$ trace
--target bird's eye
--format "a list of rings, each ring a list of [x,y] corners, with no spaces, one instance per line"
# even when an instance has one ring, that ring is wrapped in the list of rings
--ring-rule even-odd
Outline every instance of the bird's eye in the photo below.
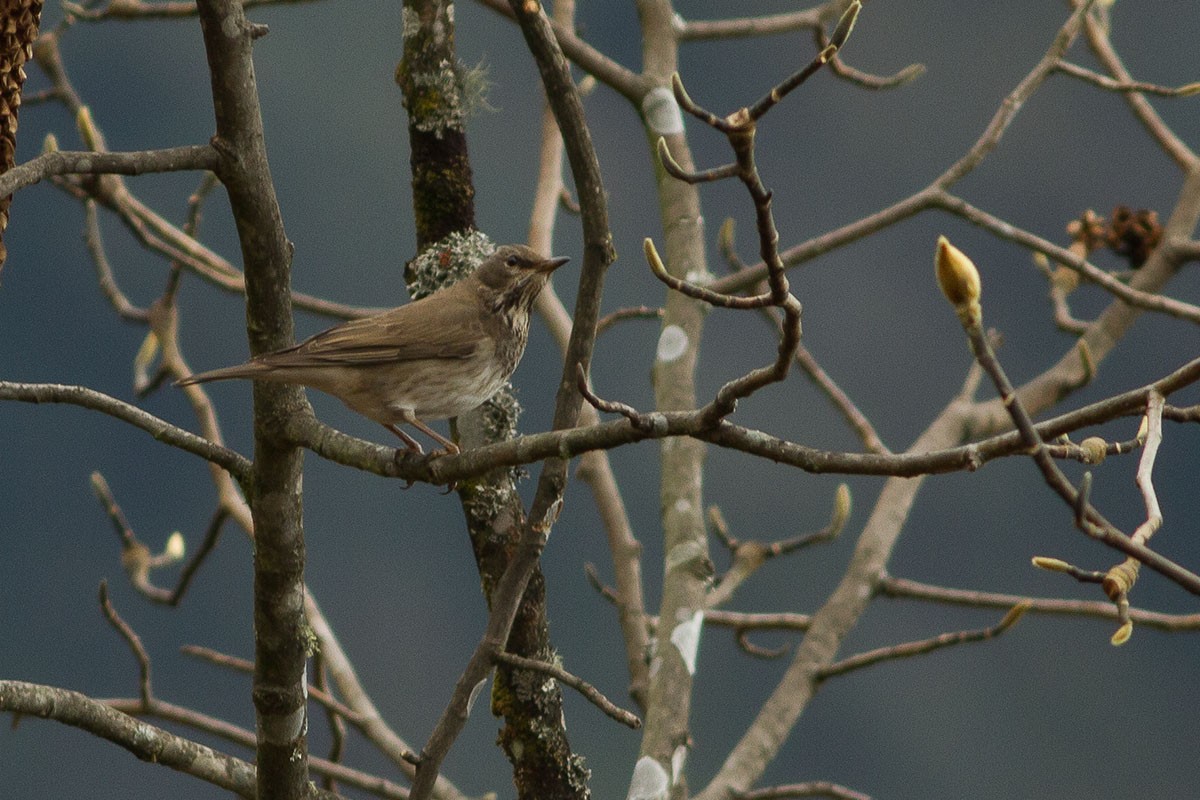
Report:
[[[518,257],[514,255],[507,257],[506,263],[508,267],[516,267],[519,261]]]

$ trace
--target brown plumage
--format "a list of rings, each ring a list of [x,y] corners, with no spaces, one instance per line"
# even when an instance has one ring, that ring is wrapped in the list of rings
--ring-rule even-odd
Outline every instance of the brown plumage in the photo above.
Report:
[[[418,453],[423,452],[418,442],[397,426],[407,422],[436,440],[452,454],[460,451],[456,445],[427,426],[425,421],[455,417],[479,406],[496,392],[513,373],[526,347],[530,307],[553,271],[566,262],[567,258],[545,258],[523,245],[498,247],[471,275],[424,298],[380,314],[343,323],[290,347],[257,356],[244,364],[192,375],[177,382],[181,385],[236,378],[298,384],[321,390],[340,399],[351,409],[384,425]]]

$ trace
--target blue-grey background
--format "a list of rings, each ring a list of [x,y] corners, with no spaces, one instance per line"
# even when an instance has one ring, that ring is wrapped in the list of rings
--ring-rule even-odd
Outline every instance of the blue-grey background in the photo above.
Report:
[[[879,798],[1155,798],[1200,796],[1200,734],[1195,724],[1200,638],[1140,629],[1123,649],[1109,646],[1110,623],[1031,617],[1000,640],[882,666],[829,682],[802,717],[765,783],[833,779]],[[177,648],[190,643],[251,655],[249,542],[230,529],[178,611],[149,606],[125,585],[112,528],[87,487],[90,472],[102,470],[137,533],[156,547],[175,529],[197,546],[214,504],[205,465],[115,421],[81,409],[7,404],[0,404],[0,675],[115,697],[136,694],[136,664],[96,609],[96,584],[108,577],[117,607],[146,642],[159,696],[253,727],[248,678],[181,658]],[[856,67],[887,73],[919,60],[929,72],[895,92],[870,93],[822,73],[772,112],[761,127],[759,156],[785,246],[858,218],[923,187],[973,143],[1001,100],[1040,57],[1067,13],[1064,2],[869,2],[845,55]],[[271,163],[295,256],[294,287],[341,301],[379,306],[405,301],[401,267],[413,253],[404,112],[392,76],[399,53],[399,3],[365,0],[254,10],[272,31],[255,49]],[[942,232],[973,256],[984,274],[986,320],[1005,335],[1002,359],[1017,382],[1039,373],[1071,345],[1050,323],[1044,282],[1026,253],[944,214],[927,214],[793,271],[809,348],[870,416],[891,448],[903,450],[956,391],[970,360],[957,323],[932,283],[933,241]],[[424,741],[484,623],[483,605],[456,499],[307,458],[308,581],[386,718],[415,746]],[[1118,203],[1169,211],[1180,176],[1116,97],[1058,76],[1031,100],[994,154],[958,188],[970,202],[1060,243],[1064,224],[1090,206],[1105,214]],[[145,331],[117,320],[99,292],[81,240],[81,208],[46,183],[16,196],[0,293],[0,379],[84,384],[132,401],[131,363]],[[963,588],[1091,598],[1097,594],[1028,566],[1032,554],[1056,555],[1098,569],[1116,559],[1084,541],[1028,461],[1013,459],[927,483],[890,565],[895,574]],[[196,21],[77,25],[62,42],[67,68],[114,150],[204,142],[212,133],[209,85]],[[469,122],[479,225],[498,241],[523,240],[534,179],[541,88],[515,27],[469,2],[456,6],[461,58],[490,67],[490,107]],[[15,798],[214,797],[213,789],[73,729],[30,718],[0,731],[0,795]],[[567,667],[624,701],[624,657],[613,610],[585,585],[584,563],[612,572],[588,492],[574,484],[544,559],[554,636]],[[585,101],[605,177],[619,259],[610,271],[605,308],[661,303],[664,291],[640,259],[640,239],[660,235],[645,137],[627,102],[601,87]],[[705,494],[742,538],[781,538],[824,525],[837,481],[710,449]],[[748,659],[725,630],[707,629],[700,649],[689,774],[698,789],[715,771],[787,664]],[[722,112],[752,100],[813,55],[810,37],[805,32],[762,40],[684,45],[681,70],[694,99]],[[1173,85],[1200,79],[1200,9],[1186,0],[1122,1],[1114,8],[1115,40],[1136,77]],[[768,565],[735,599],[739,610],[813,610],[837,580],[881,482],[854,477],[855,511],[843,541]],[[1195,328],[1146,315],[1071,406],[1147,382],[1197,354]],[[1168,424],[1156,475],[1166,523],[1154,546],[1197,569],[1196,429]],[[181,293],[182,347],[197,370],[238,362],[246,356],[241,300],[187,276]],[[818,447],[854,449],[858,444],[801,375],[741,405],[735,419]],[[623,797],[639,739],[568,693],[571,743],[590,760],[596,797]],[[993,622],[1000,614],[879,600],[847,642],[845,653]],[[648,602],[655,609],[661,582],[656,445],[646,442],[611,454],[635,530],[644,543]],[[647,408],[656,325],[632,321],[600,340],[592,377],[599,393]],[[772,337],[757,316],[711,313],[702,355],[701,394],[772,356]],[[506,762],[492,743],[498,725],[480,705],[445,767],[463,791],[512,796]],[[516,378],[526,432],[548,427],[559,361],[549,337],[538,327]],[[585,37],[628,66],[639,67],[635,9],[627,2],[580,2],[579,23]],[[121,286],[141,305],[161,292],[166,266],[106,217],[104,237]],[[1096,469],[1095,500],[1128,530],[1144,513],[1132,483],[1135,461],[1124,457]],[[753,258],[751,206],[736,185],[703,189],[710,240],[726,215],[738,219],[743,257]],[[54,105],[23,109],[20,160],[34,156],[46,131],[76,149],[71,119]],[[212,387],[229,445],[250,453],[249,385]],[[181,221],[195,175],[135,178],[130,188],[169,217]],[[1194,613],[1195,598],[1147,573],[1134,598],[1145,607]],[[235,262],[238,253],[225,203],[214,194],[201,229],[206,242]],[[677,9],[690,19],[793,9],[786,3],[680,2]],[[1200,147],[1200,99],[1155,101],[1180,136]],[[317,413],[334,426],[380,442],[386,433],[315,393]],[[562,218],[555,252],[575,258],[554,280],[569,298],[580,257],[577,222]],[[181,394],[167,387],[139,405],[182,426],[195,427]],[[691,124],[698,163],[711,166],[728,158],[721,138]],[[347,760],[396,777],[354,734]],[[1200,289],[1193,265],[1170,288],[1195,301]],[[1107,299],[1085,289],[1074,302],[1080,316],[1102,308]],[[312,718],[312,751],[328,746],[323,719]],[[307,335],[330,323],[301,313],[297,332]],[[1100,432],[1129,439],[1136,420]],[[31,66],[29,89],[44,88],[46,78]]]

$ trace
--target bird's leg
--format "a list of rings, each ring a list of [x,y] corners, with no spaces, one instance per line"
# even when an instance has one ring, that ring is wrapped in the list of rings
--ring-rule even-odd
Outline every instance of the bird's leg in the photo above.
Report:
[[[435,440],[444,447],[446,454],[455,455],[461,452],[460,447],[452,441],[442,436],[419,419],[410,411],[406,411],[403,416],[405,421]],[[410,441],[411,437],[404,436]]]
[[[397,426],[389,423],[385,423],[385,427],[401,439],[410,452],[414,452],[418,455],[424,455],[424,451],[419,442],[405,432]]]

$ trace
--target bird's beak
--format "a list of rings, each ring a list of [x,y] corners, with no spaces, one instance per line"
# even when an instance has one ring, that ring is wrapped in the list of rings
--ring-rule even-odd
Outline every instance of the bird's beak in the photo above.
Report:
[[[568,257],[555,257],[543,260],[533,268],[540,273],[551,273],[558,268],[570,261]]]

